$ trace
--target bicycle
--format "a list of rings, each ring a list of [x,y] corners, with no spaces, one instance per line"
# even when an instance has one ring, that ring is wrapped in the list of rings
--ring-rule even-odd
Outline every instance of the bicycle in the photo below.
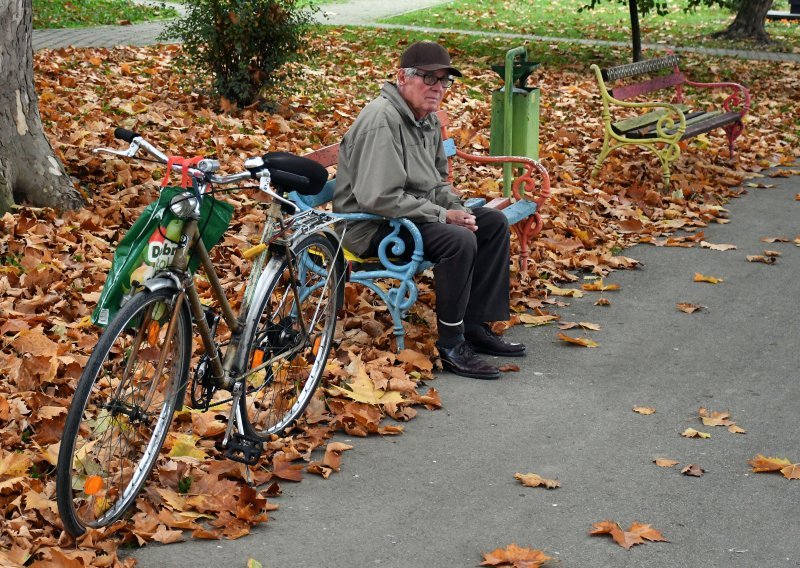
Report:
[[[202,340],[203,354],[194,362],[189,399],[193,407],[204,409],[230,404],[222,446],[226,457],[252,466],[258,462],[264,441],[287,430],[305,410],[320,382],[333,341],[337,313],[344,299],[344,265],[336,218],[318,210],[301,211],[285,196],[291,191],[309,195],[319,192],[327,179],[327,170],[309,159],[277,152],[247,159],[242,172],[224,176],[214,174],[220,168],[218,160],[171,158],[133,131],[117,128],[113,136],[130,144],[125,151],[99,147],[94,151],[134,159],[140,149],[167,166],[167,174],[179,170],[190,182],[168,202],[171,213],[183,222],[179,232],[167,237],[175,256],[142,282],[133,282],[131,291],[106,326],[83,371],[68,411],[57,463],[57,504],[65,530],[74,537],[117,521],[131,507],[155,465],[170,428],[174,412],[184,401],[192,365],[192,329],[194,325]],[[271,197],[260,242],[243,254],[253,262],[240,309],[236,315],[222,287],[201,234],[201,206],[215,185],[227,185],[254,179],[259,181],[258,189]],[[189,263],[199,259],[220,312],[202,304]],[[221,313],[231,337],[222,343],[215,338]]]

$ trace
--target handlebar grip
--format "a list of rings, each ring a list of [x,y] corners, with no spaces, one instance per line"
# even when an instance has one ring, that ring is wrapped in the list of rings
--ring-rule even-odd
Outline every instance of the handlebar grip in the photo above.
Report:
[[[114,131],[114,137],[124,141],[130,143],[136,138],[141,136],[139,134],[130,130],[124,128],[118,127]]]
[[[283,188],[303,190],[309,185],[309,181],[308,177],[277,169],[268,167],[273,185]]]

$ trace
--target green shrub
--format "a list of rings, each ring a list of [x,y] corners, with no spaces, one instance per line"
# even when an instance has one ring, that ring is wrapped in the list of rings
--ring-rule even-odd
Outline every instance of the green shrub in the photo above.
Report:
[[[277,81],[276,73],[281,66],[294,59],[305,43],[304,34],[311,20],[313,10],[305,0],[190,0],[185,4],[187,17],[171,22],[166,28],[162,38],[182,40],[184,55],[177,65],[187,71],[206,73],[211,76],[215,94],[241,106],[246,106],[257,100],[263,89]]]

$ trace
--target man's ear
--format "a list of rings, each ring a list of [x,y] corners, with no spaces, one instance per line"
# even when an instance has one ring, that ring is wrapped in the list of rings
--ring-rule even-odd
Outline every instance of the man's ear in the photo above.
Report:
[[[404,85],[407,79],[405,70],[404,68],[400,68],[397,72],[397,82],[398,86]]]

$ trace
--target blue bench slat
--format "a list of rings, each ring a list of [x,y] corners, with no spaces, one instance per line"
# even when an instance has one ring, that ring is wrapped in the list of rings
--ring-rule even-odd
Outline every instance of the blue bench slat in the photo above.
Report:
[[[502,210],[509,222],[509,225],[513,225],[535,214],[538,206],[535,201],[521,200],[514,203],[508,207]]]

